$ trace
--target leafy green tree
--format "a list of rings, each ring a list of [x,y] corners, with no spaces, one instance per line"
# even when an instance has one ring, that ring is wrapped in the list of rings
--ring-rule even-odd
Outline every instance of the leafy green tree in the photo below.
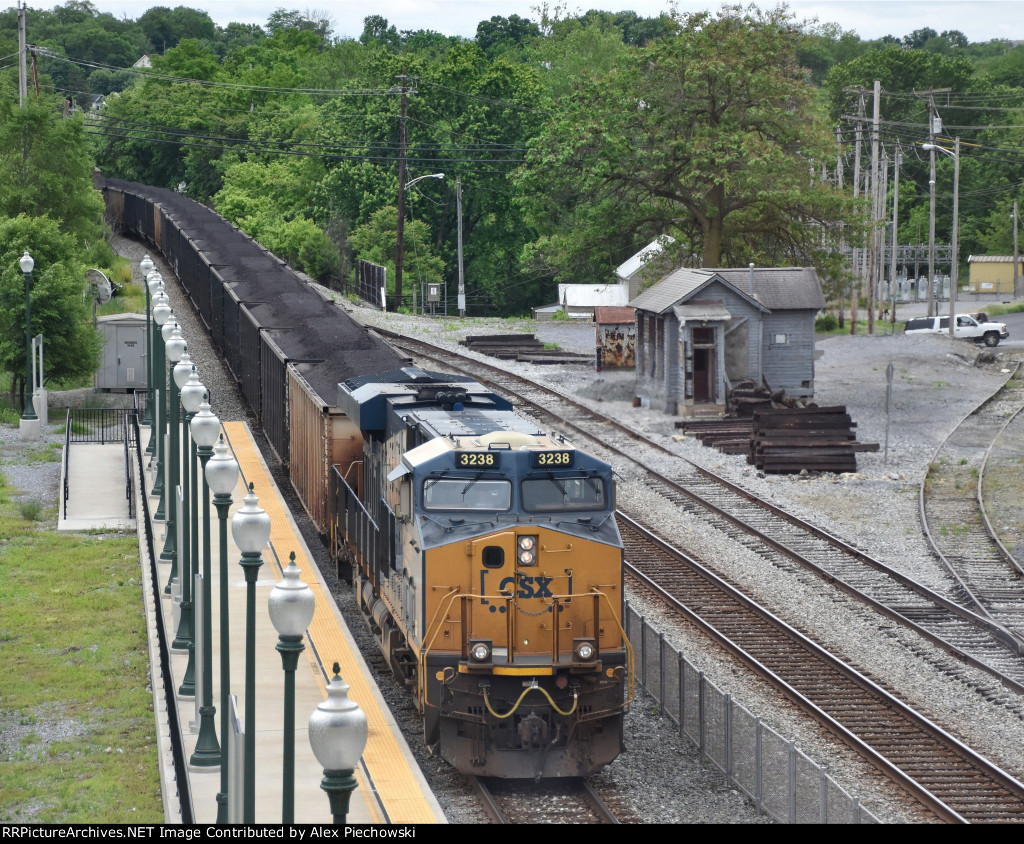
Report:
[[[36,102],[31,97],[21,109],[12,101],[0,102],[0,217],[13,217],[23,213],[33,216],[50,216],[83,247],[103,237],[102,218],[104,206],[102,197],[92,184],[93,161],[88,154],[84,123],[81,117],[64,118],[56,108],[53,100]]]
[[[520,48],[524,42],[539,36],[540,30],[536,24],[515,14],[506,17],[494,15],[487,21],[480,22],[477,27],[476,42],[488,57],[492,58],[507,51]]]
[[[389,280],[393,279],[397,244],[397,207],[385,206],[372,214],[369,221],[351,232],[349,242],[357,258],[387,266]],[[421,220],[406,222],[404,230],[403,272],[409,282],[409,286],[431,283],[442,283],[444,279],[444,263],[431,246],[429,228]]]
[[[74,235],[66,231],[61,223],[47,216],[19,214],[15,217],[0,217],[0,366],[12,375],[12,395],[20,393],[23,404],[26,389],[25,280],[18,261],[27,250],[35,260],[30,291],[31,303],[31,333],[44,335],[46,382],[75,379],[90,375],[99,364],[101,341],[90,320],[89,302],[83,295],[86,268],[80,258],[80,245]]]
[[[814,93],[794,59],[801,34],[785,10],[762,12],[733,8],[719,14],[699,13],[680,17],[675,35],[655,40],[643,49],[626,51],[612,72],[597,80],[585,80],[542,131],[517,181],[534,223],[544,234],[530,255],[542,269],[553,269],[567,281],[607,281],[614,266],[632,253],[626,250],[663,233],[675,236],[681,259],[713,267],[752,260],[767,264],[794,262],[819,265],[824,262],[831,231],[841,222],[853,222],[848,197],[808,176],[810,167],[835,156],[835,141],[815,106]]]

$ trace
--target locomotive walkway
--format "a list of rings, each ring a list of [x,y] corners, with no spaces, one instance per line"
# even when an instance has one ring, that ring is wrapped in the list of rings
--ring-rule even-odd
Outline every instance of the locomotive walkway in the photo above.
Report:
[[[229,518],[241,506],[250,482],[272,522],[271,537],[256,586],[255,822],[262,824],[281,823],[283,783],[284,678],[276,631],[269,618],[267,599],[291,553],[316,599],[315,614],[304,641],[306,647],[295,673],[295,823],[330,824],[332,817],[327,796],[319,787],[324,772],[312,753],[307,734],[308,717],[324,699],[335,661],[353,699],[368,717],[369,739],[355,776],[359,784],[352,796],[347,819],[350,824],[409,824],[447,822],[377,688],[316,565],[244,422],[224,423],[224,433],[241,470]],[[122,529],[130,523],[124,500],[124,448],[73,443],[70,448],[67,514],[60,529]],[[219,767],[188,767],[189,789],[180,789],[176,781],[165,692],[161,682],[157,622],[149,564],[142,566],[150,642],[153,688],[166,823],[182,823],[179,798],[190,792],[195,824],[213,824],[217,818],[216,796],[221,784]],[[229,528],[228,543],[230,654],[231,691],[237,698],[239,726],[244,722],[246,586]],[[220,737],[219,520],[211,506],[211,559],[213,694],[218,741]],[[189,658],[187,652],[172,651],[170,667],[186,759],[190,758],[198,740],[199,713],[195,696],[179,694]],[[158,577],[168,642],[175,637],[177,608],[162,588],[169,578],[170,562],[160,560]],[[152,520],[156,556],[164,546],[164,522]],[[140,518],[138,528],[141,559],[148,560],[145,525]],[[145,480],[146,493],[152,489],[155,468],[147,468]],[[157,498],[150,498],[150,510],[137,506],[139,515],[156,510]],[[194,665],[197,681],[201,674],[197,651]],[[144,449],[149,431],[141,428]],[[141,506],[141,490],[135,496]]]

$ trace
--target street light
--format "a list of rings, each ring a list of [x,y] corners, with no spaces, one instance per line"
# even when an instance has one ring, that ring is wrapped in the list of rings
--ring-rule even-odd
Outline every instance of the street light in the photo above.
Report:
[[[281,655],[285,678],[284,701],[284,752],[282,824],[294,824],[295,710],[295,673],[300,655],[304,649],[303,636],[314,615],[315,607],[315,597],[307,585],[300,580],[301,573],[295,562],[295,553],[291,552],[289,565],[283,572],[283,581],[274,587],[269,596],[269,616],[280,638],[276,648]]]
[[[399,182],[398,213],[396,237],[395,292],[395,311],[398,312],[401,303],[402,293],[402,283],[404,256],[404,232],[405,194],[408,188],[420,180],[428,178],[444,179],[444,172],[417,177],[407,182]],[[416,289],[413,285],[413,312],[416,312]],[[404,174],[404,160],[400,172],[400,179]]]
[[[181,549],[182,569],[182,600],[180,605],[181,619],[179,626],[179,636],[187,641],[188,660],[186,670],[178,691],[181,696],[195,696],[195,657],[194,615],[192,590],[198,559],[198,497],[196,467],[196,445],[189,433],[190,426],[206,393],[206,389],[199,380],[195,367],[193,364],[184,385],[179,381],[181,403],[185,413],[185,429],[182,434],[188,437],[189,445],[182,448],[182,455],[186,461],[183,467],[183,511],[182,516],[184,549]],[[179,378],[180,363],[175,369],[175,380]]]
[[[246,608],[245,723],[245,743],[243,822],[249,824],[255,823],[255,589],[259,571],[262,564],[261,552],[269,540],[271,529],[271,519],[259,505],[251,483],[243,505],[236,513],[232,520],[232,536],[241,553],[240,564],[243,568],[247,590]]]
[[[206,476],[207,463],[213,455],[213,446],[217,441],[220,430],[220,420],[211,411],[208,399],[205,395],[197,413],[193,418],[190,426],[193,440],[196,444],[203,475],[202,512],[203,538],[202,554],[203,564],[203,629],[202,675],[203,681],[199,736],[190,763],[197,766],[206,767],[220,764],[221,756],[216,734],[214,716],[216,711],[212,698],[212,600],[210,554],[210,489]]]
[[[144,280],[147,293],[147,301],[151,300],[155,309],[157,297],[162,295],[167,298],[164,290],[162,276],[156,269],[151,269]],[[150,342],[150,352],[153,358],[152,373],[149,384],[149,391],[147,397],[147,407],[155,401],[156,361],[157,353],[155,348],[158,344],[155,333]],[[152,436],[146,452],[150,454],[159,453],[160,447],[159,438]],[[151,417],[154,423],[158,420],[155,407]],[[150,328],[149,322],[147,322],[147,333]],[[155,313],[152,320],[155,322]],[[151,260],[149,266],[153,266]]]
[[[954,143],[954,150],[952,151],[936,144],[928,143],[922,144],[922,149],[940,152],[954,159],[953,225],[952,238],[952,247],[953,251],[951,265],[949,333],[950,337],[955,337],[955,308],[958,278],[958,194],[960,159],[960,138],[956,137]]]
[[[315,756],[325,771],[320,787],[328,794],[334,824],[345,825],[351,794],[357,786],[354,770],[360,759],[368,739],[368,727],[367,718],[356,702],[348,698],[349,687],[339,675],[339,663],[333,663],[334,676],[326,688],[328,699],[320,703],[309,719],[308,731],[310,743]]]
[[[231,494],[235,488],[239,474],[239,468],[222,436],[214,447],[214,455],[206,465],[205,474],[206,480],[214,495],[213,503],[217,510],[219,522],[220,558],[219,594],[220,604],[220,653],[221,743],[221,788],[216,798],[218,806],[217,824],[228,824],[227,806],[229,782],[229,756],[228,751],[230,680],[229,635],[227,520],[232,500]]]
[[[152,318],[151,309],[151,292],[148,282],[149,274],[154,270],[154,264],[147,252],[140,263],[140,268],[142,275],[142,283],[146,290],[146,353],[147,375],[147,396],[146,407],[141,422],[152,426],[153,422],[152,407],[154,399],[153,342],[151,327]],[[153,442],[151,437],[147,453],[152,453]]]
[[[171,318],[163,325],[161,330],[165,343],[166,356],[171,367],[171,376],[168,380],[169,384],[169,401],[170,417],[168,426],[170,455],[166,461],[167,479],[165,484],[167,503],[167,518],[165,524],[165,542],[160,559],[170,560],[172,564],[170,575],[164,590],[165,594],[170,594],[172,584],[178,575],[178,556],[176,529],[176,522],[180,515],[177,511],[176,497],[180,468],[179,419],[179,396],[177,384],[172,372],[187,354],[187,346],[176,321]]]
[[[21,419],[21,437],[28,439],[36,439],[39,434],[38,418],[35,412],[33,398],[32,369],[31,316],[31,300],[30,295],[34,265],[34,260],[27,250],[20,260],[20,267],[24,275],[25,282],[26,326],[26,375],[23,408]]]
[[[166,460],[164,433],[166,429],[166,409],[167,402],[166,379],[166,368],[162,329],[172,314],[168,298],[164,292],[162,282],[158,282],[152,297],[152,320],[161,331],[159,338],[154,331],[153,340],[153,387],[154,391],[153,424],[151,442],[155,440],[156,470],[153,487],[150,494],[159,497],[154,519],[161,520],[165,519],[165,497],[164,468]],[[155,385],[159,377],[159,386]]]

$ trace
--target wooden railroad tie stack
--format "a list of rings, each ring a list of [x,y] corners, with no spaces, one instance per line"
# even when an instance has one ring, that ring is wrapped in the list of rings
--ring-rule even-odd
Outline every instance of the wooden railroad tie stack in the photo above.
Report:
[[[677,420],[675,427],[698,439],[702,444],[716,449],[727,454],[748,454],[753,433],[753,421],[748,417],[743,419],[731,418],[700,420]]]
[[[821,472],[856,472],[856,451],[878,451],[878,443],[856,443],[855,426],[844,406],[782,409],[763,409],[755,411],[753,421],[753,435],[749,444],[748,463],[767,473],[796,473],[802,470]]]
[[[500,359],[539,364],[593,363],[595,356],[591,354],[583,354],[548,348],[532,334],[500,334],[498,335],[475,335],[467,337],[459,343],[476,352]]]

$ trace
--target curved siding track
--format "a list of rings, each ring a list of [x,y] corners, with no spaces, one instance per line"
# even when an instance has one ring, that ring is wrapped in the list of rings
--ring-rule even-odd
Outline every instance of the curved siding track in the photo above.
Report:
[[[920,491],[921,516],[926,536],[937,554],[980,614],[1009,630],[1019,651],[1024,651],[1024,572],[994,534],[984,512],[981,493],[984,468],[993,444],[1011,421],[1024,409],[1024,382],[1018,379],[1020,364],[1017,369],[998,391],[969,414],[935,452]]]

